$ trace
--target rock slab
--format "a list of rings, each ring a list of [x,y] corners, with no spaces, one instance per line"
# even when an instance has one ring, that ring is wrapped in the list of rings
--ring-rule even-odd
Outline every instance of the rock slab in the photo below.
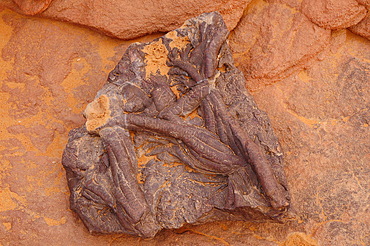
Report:
[[[4,0],[3,4],[13,10],[24,14],[31,15],[37,14],[39,16],[59,20],[89,27],[104,33],[110,36],[126,40],[158,32],[167,32],[179,27],[186,20],[205,12],[219,11],[222,15],[229,29],[232,30],[237,24],[243,13],[244,8],[252,0],[231,0],[227,1],[221,0],[210,1],[198,0],[186,0],[182,1],[162,0],[147,1],[135,0],[128,0],[124,1],[118,0],[109,1],[109,3],[101,0],[40,0],[36,1],[24,0]]]
[[[369,110],[369,51],[370,41],[354,34],[352,29],[325,32],[327,42],[315,41],[320,50],[288,73],[283,72],[279,79],[268,79],[262,84],[252,83],[250,78],[246,82],[259,108],[267,113],[284,152],[284,167],[291,194],[291,210],[297,215],[288,223],[259,223],[244,221],[224,221],[188,226],[175,230],[163,230],[150,240],[124,234],[92,236],[69,206],[69,192],[61,160],[62,152],[68,140],[68,131],[85,123],[81,113],[106,81],[106,76],[116,65],[131,42],[149,42],[162,35],[147,36],[139,40],[123,41],[107,37],[83,27],[49,19],[20,15],[12,11],[0,8],[1,91],[0,152],[0,244],[5,245],[57,245],[62,244],[83,246],[100,245],[190,245],[194,246],[215,245],[271,246],[282,245],[370,245],[369,192],[370,185]],[[243,18],[256,11],[260,4],[285,3],[300,12],[300,1],[286,0],[263,1],[257,0],[249,5]],[[240,70],[247,60],[248,45],[232,54]],[[248,41],[247,37],[259,34],[259,29],[238,30],[239,40],[230,40],[230,44]],[[288,24],[290,16],[283,14],[264,23],[272,29],[277,21]],[[287,56],[294,55],[294,49],[286,49]],[[284,34],[279,39],[284,43]]]
[[[229,32],[219,13],[213,12],[189,20],[181,27],[150,43],[136,43],[130,46],[121,60],[108,77],[108,81],[85,110],[86,124],[70,132],[70,138],[63,155],[63,161],[71,194],[71,207],[80,217],[91,233],[126,233],[152,238],[159,230],[179,228],[183,225],[221,220],[270,220],[282,216],[289,206],[289,196],[285,177],[282,167],[282,152],[265,113],[259,110],[250,94],[244,88],[245,80],[242,74],[233,64],[233,60],[226,41]]]

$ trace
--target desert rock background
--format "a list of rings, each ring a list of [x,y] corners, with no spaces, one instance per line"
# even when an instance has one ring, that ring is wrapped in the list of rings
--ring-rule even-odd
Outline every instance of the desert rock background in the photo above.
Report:
[[[203,0],[123,1],[113,0],[108,3],[101,0],[0,0],[0,7],[0,206],[0,245],[225,245],[278,245],[282,246],[335,245],[370,246],[370,13],[370,0],[219,0],[215,1]],[[179,26],[187,19],[216,9],[223,15],[230,30],[229,43],[234,54],[235,63],[248,80],[246,86],[253,95],[259,108],[267,112],[285,153],[285,170],[292,198],[290,217],[285,224],[266,222],[219,222],[162,231],[155,238],[147,240],[127,235],[90,235],[81,222],[70,210],[68,202],[69,194],[61,159],[62,152],[68,139],[68,131],[83,124],[82,111],[105,82],[108,73],[120,59],[128,45],[134,42],[147,42]]]

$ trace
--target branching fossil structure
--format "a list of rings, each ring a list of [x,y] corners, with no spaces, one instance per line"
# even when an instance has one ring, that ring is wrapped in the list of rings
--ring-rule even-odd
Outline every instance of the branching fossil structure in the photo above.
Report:
[[[137,43],[130,46],[116,68],[109,74],[108,81],[85,111],[86,125],[71,131],[69,141],[63,155],[63,164],[66,170],[69,187],[71,191],[71,207],[80,217],[90,231],[100,233],[128,233],[151,238],[162,228],[178,228],[187,223],[198,223],[217,220],[255,220],[279,218],[289,206],[289,198],[282,166],[282,154],[277,140],[273,133],[267,116],[258,109],[252,98],[244,88],[245,82],[243,75],[235,68],[227,42],[228,31],[220,15],[214,11],[189,20],[180,28],[150,43],[144,44]]]

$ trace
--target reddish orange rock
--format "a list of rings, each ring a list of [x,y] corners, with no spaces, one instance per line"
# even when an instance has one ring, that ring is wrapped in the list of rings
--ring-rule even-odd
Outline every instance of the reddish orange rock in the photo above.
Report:
[[[13,0],[19,8],[23,14],[30,15],[34,15],[40,13],[46,9],[50,4],[52,0]]]
[[[311,21],[324,28],[329,29],[337,29],[346,28],[354,25],[361,21],[365,16],[367,11],[364,6],[359,4],[360,1],[352,0],[303,0],[302,5],[302,11]],[[366,0],[361,0],[364,2]]]
[[[370,0],[358,0],[359,3],[364,5],[367,9],[368,12],[367,13],[366,17],[363,19],[357,24],[349,28],[353,33],[357,34],[366,38],[370,40]]]
[[[40,16],[83,25],[99,31],[111,36],[126,40],[157,32],[166,32],[174,29],[180,26],[186,20],[205,12],[219,11],[222,15],[229,29],[232,30],[237,24],[243,13],[244,9],[251,0],[181,0],[177,1],[169,0],[161,0],[147,1],[137,0],[113,0],[108,2],[103,0],[54,0],[47,10],[45,10]],[[4,0],[4,4],[8,7],[16,11],[28,14],[37,13],[39,12],[29,11],[33,8],[38,9],[38,5],[49,0],[43,0],[33,1],[34,7],[30,0],[18,0],[21,7],[21,11],[9,0]]]
[[[232,34],[230,44],[235,54],[235,59],[249,81],[248,86],[250,89],[254,90],[266,84],[282,79],[298,68],[303,66],[309,59],[313,57],[328,44],[330,36],[330,31],[322,28],[309,21],[303,14],[284,4],[268,3],[261,1],[256,5],[249,9],[246,16],[242,20]]]
[[[294,4],[294,0],[273,0],[269,1],[292,3],[280,6],[274,12],[266,1],[256,0],[246,9],[246,15],[232,35],[231,43],[235,53],[235,59],[248,77],[248,87],[255,89],[253,95],[258,106],[267,112],[285,153],[285,168],[292,197],[292,210],[296,213],[289,223],[216,222],[174,230],[164,230],[151,241],[123,235],[91,236],[69,209],[67,185],[61,163],[61,153],[67,141],[67,132],[84,121],[81,112],[92,99],[106,79],[107,74],[119,60],[128,44],[70,24],[37,18],[21,16],[11,11],[0,9],[0,186],[0,245],[129,245],[194,245],[241,245],[245,246],[308,245],[370,245],[369,193],[370,133],[369,87],[370,69],[370,41],[352,33],[346,30],[333,31],[325,30],[311,23],[299,13],[299,4]],[[260,68],[249,74],[247,67],[259,67],[250,61],[270,70],[272,75]],[[261,79],[251,79],[255,71],[265,76]],[[258,60],[258,50],[262,52],[263,63]],[[151,41],[153,36],[139,41]],[[358,1],[364,5],[370,1]],[[1,0],[1,4],[11,0]]]
[[[370,40],[370,13],[368,13],[366,17],[359,23],[356,25],[349,28],[353,33],[357,34],[366,38]]]

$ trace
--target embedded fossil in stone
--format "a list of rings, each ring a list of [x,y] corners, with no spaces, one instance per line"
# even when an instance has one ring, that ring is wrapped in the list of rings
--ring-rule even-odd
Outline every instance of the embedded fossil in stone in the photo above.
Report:
[[[178,228],[185,224],[228,219],[236,220],[273,219],[278,217],[289,207],[289,198],[282,166],[282,155],[277,140],[273,134],[267,116],[259,110],[244,87],[245,81],[242,74],[234,66],[227,42],[228,31],[220,15],[214,12],[189,20],[180,28],[150,43],[131,45],[115,69],[110,73],[107,83],[85,110],[86,123],[83,127],[73,130],[63,156],[63,164],[66,170],[69,187],[71,191],[70,205],[91,232],[106,233],[128,233],[151,238],[162,228]]]

